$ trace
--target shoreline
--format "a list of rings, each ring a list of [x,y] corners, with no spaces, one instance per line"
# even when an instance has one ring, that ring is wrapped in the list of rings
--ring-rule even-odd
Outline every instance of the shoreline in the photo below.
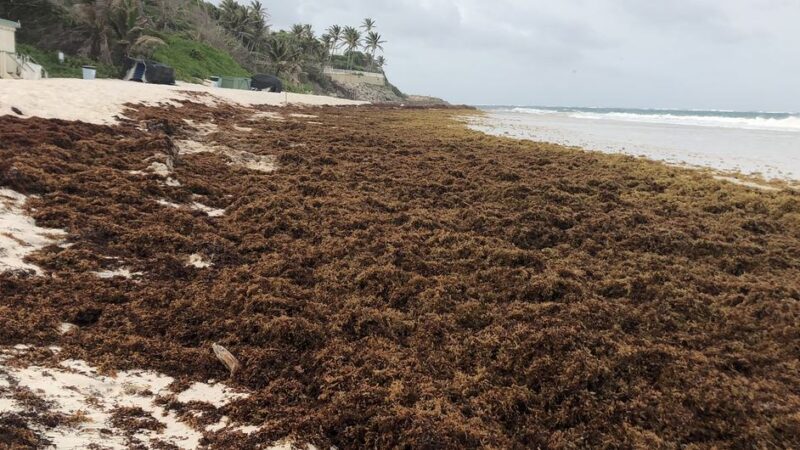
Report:
[[[131,428],[116,427],[114,431],[151,446],[160,438],[181,446],[152,404],[170,413],[207,448],[244,448],[286,440],[326,448],[433,446],[440,448],[593,445],[612,442],[643,446],[686,445],[700,441],[735,446],[791,441],[773,424],[796,425],[798,375],[792,333],[800,293],[800,206],[793,191],[756,191],[713,179],[712,175],[627,156],[578,151],[558,145],[494,137],[470,130],[457,119],[467,111],[387,107],[263,106],[201,102],[176,105],[128,105],[121,123],[108,126],[0,116],[0,129],[9,140],[0,150],[0,187],[15,192],[11,213],[27,217],[43,230],[63,230],[56,242],[44,243],[24,260],[42,273],[0,272],[0,331],[0,346],[32,345],[34,355],[15,358],[15,368],[56,367],[65,359],[82,361],[102,374],[144,369],[177,380],[138,400],[147,406],[117,414]],[[45,394],[0,381],[0,403],[20,410],[0,423],[21,436],[46,436],[27,412]],[[185,394],[210,379],[247,396],[215,404]],[[225,346],[243,366],[232,377],[210,349],[215,342]],[[65,406],[54,429],[95,426]],[[17,224],[1,230],[25,244]],[[0,378],[19,381],[19,370]]]
[[[79,120],[87,123],[112,125],[119,122],[119,117],[127,104],[166,105],[176,106],[185,101],[201,102],[208,105],[229,104],[246,107],[299,105],[316,106],[356,106],[368,103],[331,97],[291,93],[280,93],[214,88],[199,84],[180,82],[173,86],[139,83],[113,79],[86,80],[66,78],[54,78],[39,80],[0,80],[0,115],[15,115],[21,117],[37,117],[67,120]],[[23,113],[19,115],[12,111],[12,106]]]
[[[774,186],[789,186],[796,189],[800,184],[800,167],[792,157],[778,150],[774,150],[763,156],[749,155],[740,143],[729,151],[719,148],[723,141],[728,142],[746,138],[754,141],[745,146],[768,145],[769,135],[781,139],[774,145],[779,149],[788,144],[790,138],[795,140],[800,139],[800,133],[775,130],[758,130],[682,125],[667,123],[639,122],[628,120],[575,118],[552,114],[538,115],[503,111],[481,110],[483,114],[480,118],[467,120],[467,124],[473,129],[497,136],[546,142],[610,154],[624,154],[663,162],[672,165],[709,170],[721,176],[738,178],[748,182]]]

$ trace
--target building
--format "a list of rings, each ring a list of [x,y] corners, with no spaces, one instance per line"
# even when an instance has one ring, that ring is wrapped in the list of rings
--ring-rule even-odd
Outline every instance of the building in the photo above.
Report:
[[[382,73],[378,73],[350,70],[335,69],[331,67],[325,67],[323,71],[325,75],[338,82],[358,84],[368,84],[380,86],[386,85],[386,78]]]
[[[41,79],[43,75],[43,67],[34,63],[31,58],[17,54],[16,49],[16,30],[20,28],[20,23],[2,19],[0,19],[0,78],[17,79]]]

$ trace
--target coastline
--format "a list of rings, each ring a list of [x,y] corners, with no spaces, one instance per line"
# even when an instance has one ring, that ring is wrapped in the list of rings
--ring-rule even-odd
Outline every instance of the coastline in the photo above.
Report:
[[[729,123],[735,119],[722,116],[717,117],[655,116],[645,114],[580,112],[570,113],[545,110],[535,113],[492,109],[484,110],[482,116],[466,120],[471,128],[493,135],[540,141],[612,154],[617,153],[657,160],[673,165],[711,171],[722,176],[770,186],[800,186],[800,156],[796,150],[800,135],[793,127],[781,128],[773,124],[770,129],[736,128]],[[762,119],[752,119],[753,122],[765,123]],[[704,125],[692,125],[694,119]]]
[[[583,152],[557,145],[483,135],[457,122],[468,111],[387,107],[266,106],[201,101],[126,107],[117,123],[99,116],[100,125],[0,116],[0,128],[8,139],[0,151],[0,187],[28,197],[11,212],[30,216],[41,229],[62,230],[64,235],[26,256],[43,274],[0,272],[0,345],[31,345],[33,356],[5,352],[16,367],[56,366],[66,359],[83,361],[106,372],[146,370],[174,378],[148,402],[169,411],[208,448],[245,448],[286,439],[323,448],[430,446],[441,448],[538,446],[556,448],[575,443],[644,446],[703,444],[746,446],[788,441],[782,430],[797,428],[797,355],[792,346],[800,292],[800,204],[792,191],[757,191],[717,180],[712,175],[628,156]],[[38,436],[46,425],[30,421],[32,404],[20,400],[44,395],[10,382],[21,375],[1,373],[0,400],[19,409],[1,425]],[[216,404],[179,398],[194,384],[217,380],[248,396]],[[209,350],[214,341],[224,344],[243,364],[232,378]],[[129,441],[153,444],[164,432],[141,433],[135,427],[121,431]],[[55,428],[81,428],[81,421],[61,410]],[[133,424],[161,420],[148,405]],[[143,131],[149,123],[171,133]]]
[[[262,92],[245,90],[214,88],[198,84],[179,82],[175,86],[140,83],[113,79],[86,80],[63,78],[38,80],[0,80],[0,115],[17,115],[21,117],[37,117],[68,120],[76,120],[96,124],[114,124],[119,122],[119,116],[127,104],[168,105],[177,105],[185,101],[201,102],[208,105],[227,104],[249,107],[262,105],[269,106],[301,105],[318,106],[356,106],[368,103],[331,97],[303,94]],[[12,107],[18,109],[22,114],[12,112]]]

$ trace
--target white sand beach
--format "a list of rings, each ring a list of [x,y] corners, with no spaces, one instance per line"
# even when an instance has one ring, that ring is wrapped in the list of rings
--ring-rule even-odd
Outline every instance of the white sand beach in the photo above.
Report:
[[[163,104],[173,104],[177,101],[189,99],[210,104],[224,102],[249,107],[260,105],[279,106],[290,104],[317,106],[361,105],[365,102],[322,96],[291,93],[276,93],[216,88],[195,84],[180,82],[173,86],[148,84],[119,80],[107,80],[57,79],[40,80],[0,80],[0,115],[17,115],[12,108],[19,110],[23,117],[35,117],[75,120],[98,124],[111,124],[116,122],[126,103]],[[209,94],[200,97],[196,94]]]

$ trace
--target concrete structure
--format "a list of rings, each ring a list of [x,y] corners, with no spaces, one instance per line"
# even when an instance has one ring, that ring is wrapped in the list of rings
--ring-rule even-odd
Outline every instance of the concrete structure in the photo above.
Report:
[[[251,86],[251,79],[244,77],[220,76],[219,79],[219,87],[223,88],[232,89],[246,90],[250,90]]]
[[[333,80],[339,82],[359,84],[367,84],[383,86],[386,84],[386,79],[384,75],[380,73],[376,73],[359,71],[336,69],[329,67],[325,67],[324,74],[328,76]]]
[[[42,66],[35,63],[30,57],[17,55],[16,50],[16,30],[20,28],[19,23],[3,19],[0,19],[0,78],[19,79],[42,79],[44,71]]]
[[[19,78],[10,76],[17,71],[16,56],[16,43],[15,36],[16,30],[20,27],[19,23],[6,20],[0,18],[0,78]]]

